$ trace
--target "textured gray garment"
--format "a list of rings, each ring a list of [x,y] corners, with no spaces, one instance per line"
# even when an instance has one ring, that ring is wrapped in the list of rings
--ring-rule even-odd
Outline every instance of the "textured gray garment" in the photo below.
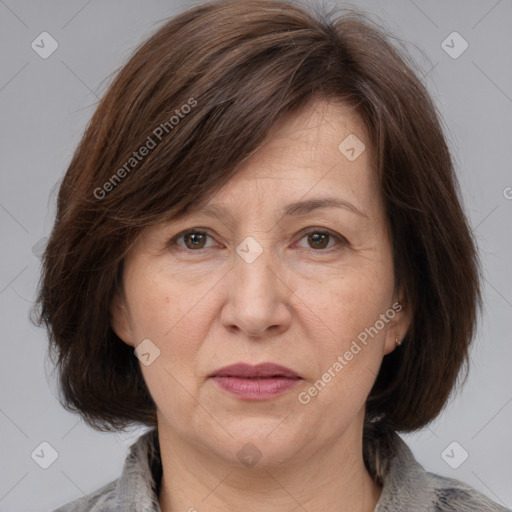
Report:
[[[374,512],[511,512],[511,510],[500,505],[461,481],[440,476],[426,471],[415,459],[410,449],[397,433],[388,430],[382,437],[375,435],[365,438],[369,463],[378,478],[383,484],[382,492]],[[161,464],[158,457],[159,451],[157,431],[153,429],[143,435],[131,446],[120,477],[85,497],[80,498],[59,508],[53,512],[161,512],[158,502],[159,487],[161,476]],[[205,510],[204,505],[190,503],[190,510]]]

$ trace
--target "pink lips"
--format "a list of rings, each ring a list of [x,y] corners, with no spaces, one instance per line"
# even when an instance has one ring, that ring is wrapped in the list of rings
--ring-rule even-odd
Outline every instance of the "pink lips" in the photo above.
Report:
[[[241,398],[256,400],[263,400],[272,398],[281,394],[295,386],[301,378],[294,372],[290,369],[273,363],[264,363],[254,366],[243,363],[233,364],[216,371],[210,376],[217,384],[222,389]]]

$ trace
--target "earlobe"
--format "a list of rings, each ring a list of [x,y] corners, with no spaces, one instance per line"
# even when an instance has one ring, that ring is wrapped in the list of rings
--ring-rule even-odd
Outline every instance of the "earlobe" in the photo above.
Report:
[[[389,327],[386,338],[384,354],[389,354],[403,343],[411,322],[410,311],[401,301],[396,301],[393,306],[397,305],[395,317],[393,319]]]
[[[400,341],[401,339],[400,335],[393,336],[392,332],[388,331],[385,344],[384,355],[386,355],[394,351],[398,346],[397,340]]]

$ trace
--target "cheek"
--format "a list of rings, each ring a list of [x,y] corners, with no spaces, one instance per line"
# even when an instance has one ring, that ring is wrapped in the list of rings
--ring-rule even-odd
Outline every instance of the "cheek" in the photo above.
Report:
[[[187,423],[192,417],[198,402],[194,399],[198,393],[197,367],[198,355],[202,341],[206,337],[207,322],[201,321],[203,317],[201,299],[191,289],[185,290],[170,284],[168,279],[151,280],[138,295],[136,304],[133,311],[137,326],[137,334],[140,339],[150,338],[158,348],[159,356],[148,366],[140,363],[143,376],[150,393],[160,411],[165,411],[165,419],[182,426],[185,432]]]
[[[392,292],[392,281],[387,278],[386,274],[368,266],[364,269],[349,269],[344,272],[342,277],[313,283],[307,283],[295,290],[297,294],[311,310],[317,318],[316,322],[324,327],[331,334],[326,338],[322,337],[326,346],[334,346],[337,350],[341,350],[361,333],[375,324],[381,314],[384,314],[391,304]]]
[[[362,301],[358,309],[353,301],[350,307],[332,308],[328,309],[329,318],[324,318],[325,323],[331,328],[317,331],[316,337],[310,337],[312,344],[309,348],[310,367],[316,369],[307,377],[308,383],[297,398],[311,416],[319,415],[324,418],[324,424],[342,428],[364,405],[378,373],[383,357],[386,327],[379,331],[371,330],[381,313],[386,311]]]
[[[130,307],[132,330],[136,345],[147,339],[154,343],[158,355],[147,367],[141,360],[139,364],[147,386],[155,402],[160,410],[171,411],[181,411],[186,416],[195,407],[191,397],[197,394],[197,370],[198,355],[202,341],[205,337],[208,324],[205,320],[204,303],[196,288],[182,286],[173,282],[172,276],[166,276],[162,273],[155,272],[152,279],[146,274],[140,274],[136,282],[131,280],[131,298]]]
[[[323,407],[336,404],[342,407],[347,407],[355,412],[366,399],[376,377],[382,360],[387,330],[390,318],[385,317],[386,321],[380,320],[390,307],[390,301],[392,294],[392,281],[384,278],[382,273],[375,268],[368,267],[364,272],[359,269],[345,272],[342,278],[312,284],[297,291],[298,296],[307,298],[305,302],[314,314],[308,313],[308,319],[305,323],[308,334],[309,343],[308,352],[315,355],[311,358],[313,372],[307,377],[312,386],[307,388],[303,403],[310,399]]]
[[[128,292],[132,298],[130,305],[133,327],[138,337],[153,337],[155,342],[164,349],[170,345],[174,339],[188,339],[186,344],[190,345],[190,341],[194,339],[193,334],[202,324],[195,320],[196,311],[201,308],[201,299],[204,291],[201,287],[188,286],[163,269],[147,266],[143,272],[130,282],[130,288]]]
[[[160,414],[162,414],[166,421],[174,425],[174,428],[186,434],[190,428],[190,426],[197,411],[198,402],[195,396],[193,389],[194,384],[192,380],[187,380],[186,375],[175,368],[170,367],[163,359],[164,356],[160,356],[151,366],[142,366],[141,369],[147,387]]]

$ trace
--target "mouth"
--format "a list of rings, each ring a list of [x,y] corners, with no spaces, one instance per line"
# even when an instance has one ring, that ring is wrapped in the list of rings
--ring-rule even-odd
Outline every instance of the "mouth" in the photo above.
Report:
[[[214,372],[210,376],[219,387],[226,392],[239,398],[249,400],[267,400],[278,396],[293,388],[302,379],[297,373],[290,369],[273,363],[264,363],[254,366],[243,363],[228,366]]]
[[[262,363],[254,366],[244,363],[237,363],[237,364],[226,366],[212,373],[209,377],[234,377],[248,379],[258,379],[279,378],[300,379],[300,376],[292,370],[286,367],[273,363]]]

